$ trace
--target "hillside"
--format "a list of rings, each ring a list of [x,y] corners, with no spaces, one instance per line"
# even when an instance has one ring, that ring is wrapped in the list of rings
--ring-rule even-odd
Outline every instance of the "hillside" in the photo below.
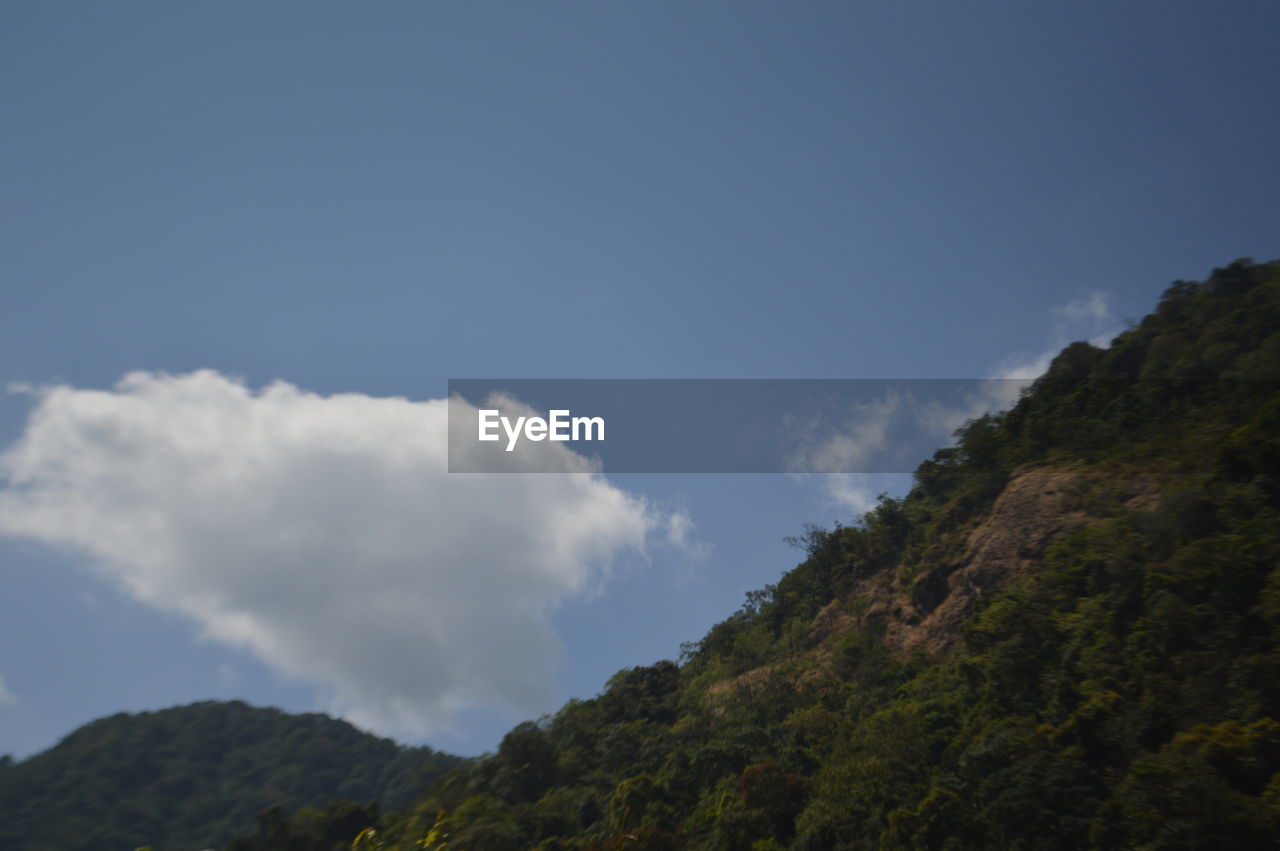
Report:
[[[275,709],[257,708],[238,702],[202,702],[156,712],[116,715],[94,721],[74,731],[53,748],[0,771],[0,849],[126,851],[149,844],[158,849],[195,849],[220,846],[252,826],[256,815],[270,807],[317,807],[337,799],[399,807],[421,791],[426,780],[461,761],[425,748],[410,749],[359,731],[345,722],[317,714],[291,715]],[[334,821],[354,817],[353,836],[370,813],[349,805],[329,808]]]
[[[854,524],[803,535],[804,560],[685,650],[681,660],[618,672],[600,695],[511,730],[494,756],[443,775],[413,806],[382,818],[361,847],[450,849],[579,848],[595,849],[1120,848],[1275,848],[1280,840],[1280,265],[1238,261],[1201,283],[1176,282],[1150,315],[1104,349],[1073,343],[1009,412],[972,421],[918,470],[909,496],[883,501]],[[286,825],[271,843],[262,832],[234,845],[242,851],[291,846]]]
[[[1177,282],[1153,312],[1104,349],[1073,343],[1008,412],[974,419],[917,470],[908,496],[886,499],[851,525],[809,530],[794,541],[804,558],[673,660],[618,672],[595,699],[571,701],[551,716],[514,727],[491,757],[468,761],[398,747],[321,716],[296,717],[236,704],[210,704],[94,722],[50,751],[0,772],[0,848],[197,848],[238,831],[230,851],[333,851],[352,847],[436,851],[735,849],[1268,849],[1280,847],[1280,264],[1237,261],[1200,283]],[[315,807],[330,797],[381,804]]]

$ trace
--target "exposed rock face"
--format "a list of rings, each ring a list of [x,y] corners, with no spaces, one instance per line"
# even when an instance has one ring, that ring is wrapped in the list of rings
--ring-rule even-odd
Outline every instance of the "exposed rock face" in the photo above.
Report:
[[[890,646],[905,653],[920,649],[935,651],[954,644],[960,625],[983,593],[990,593],[1038,566],[1048,546],[1093,519],[1089,514],[1071,507],[1075,490],[1085,479],[1079,471],[1061,467],[1037,467],[1018,472],[1008,483],[985,520],[967,535],[962,556],[956,562],[938,566],[916,580],[909,595],[886,595],[884,586],[878,591],[879,601],[868,612],[883,617]],[[1124,493],[1115,495],[1127,509],[1150,508],[1159,498],[1159,485],[1153,476],[1142,474],[1128,479]]]
[[[889,636],[892,645],[903,651],[941,649],[954,641],[959,625],[982,593],[994,590],[1032,569],[1049,545],[1089,520],[1085,513],[1067,510],[1071,487],[1078,479],[1076,472],[1055,468],[1032,468],[1012,478],[994,504],[989,517],[966,537],[963,558],[956,564],[939,566],[920,578],[914,586],[910,605],[914,612],[903,612]]]
[[[1049,546],[1095,518],[1074,506],[1077,492],[1088,483],[1088,475],[1072,468],[1047,466],[1024,469],[1011,477],[986,518],[966,535],[959,558],[937,566],[917,578],[908,590],[901,590],[901,566],[861,581],[850,597],[831,602],[816,615],[808,636],[814,665],[798,678],[822,676],[831,658],[831,647],[825,640],[836,633],[877,620],[884,626],[884,639],[895,652],[939,651],[955,643],[961,624],[984,593],[990,593],[1037,568]],[[1159,501],[1160,488],[1154,476],[1140,473],[1127,479],[1121,491],[1111,493],[1117,504],[1130,509],[1147,509]],[[712,687],[711,692],[725,698],[745,686],[759,686],[777,667],[769,664]]]

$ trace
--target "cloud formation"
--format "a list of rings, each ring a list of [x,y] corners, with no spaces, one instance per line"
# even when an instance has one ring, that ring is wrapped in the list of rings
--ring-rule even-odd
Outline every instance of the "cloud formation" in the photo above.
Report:
[[[449,475],[446,471],[447,403],[347,394],[321,397],[280,381],[257,391],[211,370],[182,375],[132,372],[107,392],[60,386],[41,389],[22,438],[0,457],[0,532],[88,554],[96,567],[142,602],[192,618],[214,640],[242,647],[287,676],[333,689],[331,710],[381,732],[423,734],[448,728],[455,713],[468,707],[498,705],[524,714],[545,711],[554,699],[555,664],[561,647],[548,617],[559,603],[597,587],[615,558],[645,551],[646,539],[688,528],[596,475]],[[537,457],[540,470],[583,470],[586,461],[557,445]]]
[[[1037,355],[1029,356],[1023,355],[1006,358],[993,372],[992,378],[1033,380],[1046,372],[1054,357],[1066,346],[1074,341],[1084,340],[1097,347],[1106,348],[1120,330],[1110,306],[1110,296],[1106,291],[1092,291],[1088,296],[1051,309],[1052,328],[1050,345]],[[1016,394],[1009,402],[1016,401]],[[1011,381],[1009,386],[1018,386]]]
[[[0,677],[0,705],[10,705],[19,703],[17,697],[8,689],[3,677]]]
[[[1097,347],[1107,347],[1120,330],[1110,306],[1110,294],[1100,290],[1051,309],[1050,345],[1038,355],[1007,357],[986,379],[956,383],[969,389],[961,403],[918,399],[898,393],[858,407],[837,430],[823,431],[821,440],[805,447],[802,462],[805,469],[846,470],[887,449],[891,440],[901,440],[904,429],[894,424],[908,422],[921,433],[935,437],[937,446],[951,445],[954,432],[969,421],[983,415],[1008,409],[1018,400],[1020,392],[1047,371],[1053,359],[1069,343],[1082,339]],[[823,476],[824,488],[832,503],[858,516],[875,507],[880,492],[904,493],[910,488],[911,476],[903,474],[834,473]]]

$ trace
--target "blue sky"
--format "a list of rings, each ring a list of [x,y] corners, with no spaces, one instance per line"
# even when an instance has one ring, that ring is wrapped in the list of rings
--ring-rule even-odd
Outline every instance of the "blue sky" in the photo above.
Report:
[[[1152,308],[1171,280],[1198,278],[1239,256],[1280,257],[1280,172],[1275,157],[1280,9],[1273,3],[7,3],[0,12],[0,383],[62,388],[74,423],[86,390],[108,391],[133,370],[183,376],[209,370],[198,390],[226,401],[227,411],[267,411],[256,393],[272,381],[298,387],[298,407],[263,415],[267,431],[337,404],[310,405],[307,395],[353,394],[345,426],[360,434],[365,397],[443,398],[448,377],[980,377],[1032,362],[1055,346],[1120,328]],[[780,540],[808,523],[848,519],[855,503],[818,481],[781,476],[615,476],[601,494],[644,501],[582,533],[581,573],[549,573],[531,626],[546,642],[540,693],[498,696],[502,673],[449,711],[404,724],[333,695],[354,686],[322,658],[301,663],[270,636],[231,634],[230,620],[203,620],[189,586],[146,584],[129,559],[163,558],[95,539],[204,492],[160,461],[96,446],[93,460],[149,488],[134,502],[109,501],[74,535],[43,517],[0,539],[0,750],[25,756],[96,716],[221,696],[310,710],[337,707],[381,732],[469,754],[491,748],[511,724],[570,698],[596,693],[612,671],[675,654],[740,604],[743,592],[775,580],[797,555]],[[292,513],[299,480],[340,492],[347,479],[287,442],[266,438],[258,449],[299,476],[274,495]],[[443,588],[481,578],[463,562],[434,552],[431,538],[387,558],[380,582],[418,557]],[[187,569],[216,574],[220,558],[261,558],[248,514],[219,518],[244,552],[205,540]],[[0,398],[0,441],[49,436],[32,416],[42,397],[19,393]],[[167,406],[197,385],[156,381],[145,435],[163,441]],[[227,592],[228,619],[271,587],[254,580]],[[446,490],[429,492],[471,530],[469,509]],[[482,601],[474,624],[489,625],[499,640],[508,621]],[[651,528],[641,554],[625,522],[645,517]],[[467,657],[446,634],[422,654]],[[308,583],[314,596],[341,585],[327,570]],[[46,476],[65,448],[54,441],[37,472]],[[687,540],[672,541],[671,518],[693,524]],[[459,634],[483,644],[488,627]]]

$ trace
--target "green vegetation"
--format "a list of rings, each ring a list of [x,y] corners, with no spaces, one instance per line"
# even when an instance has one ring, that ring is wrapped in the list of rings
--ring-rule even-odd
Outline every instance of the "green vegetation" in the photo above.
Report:
[[[1006,414],[979,418],[960,430],[957,443],[920,466],[908,497],[887,499],[852,526],[810,530],[797,541],[808,557],[685,650],[681,661],[621,671],[594,700],[572,701],[552,716],[511,730],[495,754],[442,776],[417,803],[374,824],[382,848],[495,849],[1218,848],[1275,848],[1280,841],[1280,266],[1240,261],[1198,284],[1178,283],[1167,291],[1156,312],[1103,350],[1079,342],[1062,351],[1047,374]],[[1057,482],[1065,492],[1049,502],[1018,482]],[[963,596],[955,576],[974,587]]]
[[[410,775],[450,761],[380,743],[385,760],[360,761],[374,744],[341,746],[337,722],[308,716],[325,729],[297,750],[253,761],[223,740],[246,735],[241,723],[142,725],[122,715],[84,728],[53,751],[0,771],[0,810],[10,814],[0,847],[125,848],[145,834],[182,848],[244,821],[252,808],[273,804],[231,851],[299,851],[346,848],[453,851],[693,849],[1268,849],[1280,846],[1280,265],[1238,261],[1202,282],[1173,284],[1154,313],[1102,350],[1083,343],[1069,345],[1009,412],[973,420],[916,472],[913,490],[903,499],[886,499],[851,526],[809,530],[796,541],[805,559],[671,661],[620,671],[594,699],[571,701],[550,717],[516,726],[488,758],[454,763],[409,798]],[[326,794],[382,805],[331,804],[326,810],[297,809],[304,778]],[[240,707],[248,727],[299,723]],[[56,838],[37,845],[12,831],[39,829]],[[252,738],[278,747],[283,733]]]
[[[237,702],[207,702],[151,713],[121,714],[97,720],[73,732],[52,749],[6,768],[0,775],[0,848],[59,851],[131,849],[149,843],[157,849],[197,849],[220,846],[252,826],[256,815],[267,807],[307,808],[341,798],[400,806],[419,794],[428,780],[462,761],[424,748],[409,749],[359,731],[345,723],[320,714],[294,715]],[[332,803],[322,815],[346,832],[343,848],[377,811]],[[314,822],[322,819],[304,810]]]

